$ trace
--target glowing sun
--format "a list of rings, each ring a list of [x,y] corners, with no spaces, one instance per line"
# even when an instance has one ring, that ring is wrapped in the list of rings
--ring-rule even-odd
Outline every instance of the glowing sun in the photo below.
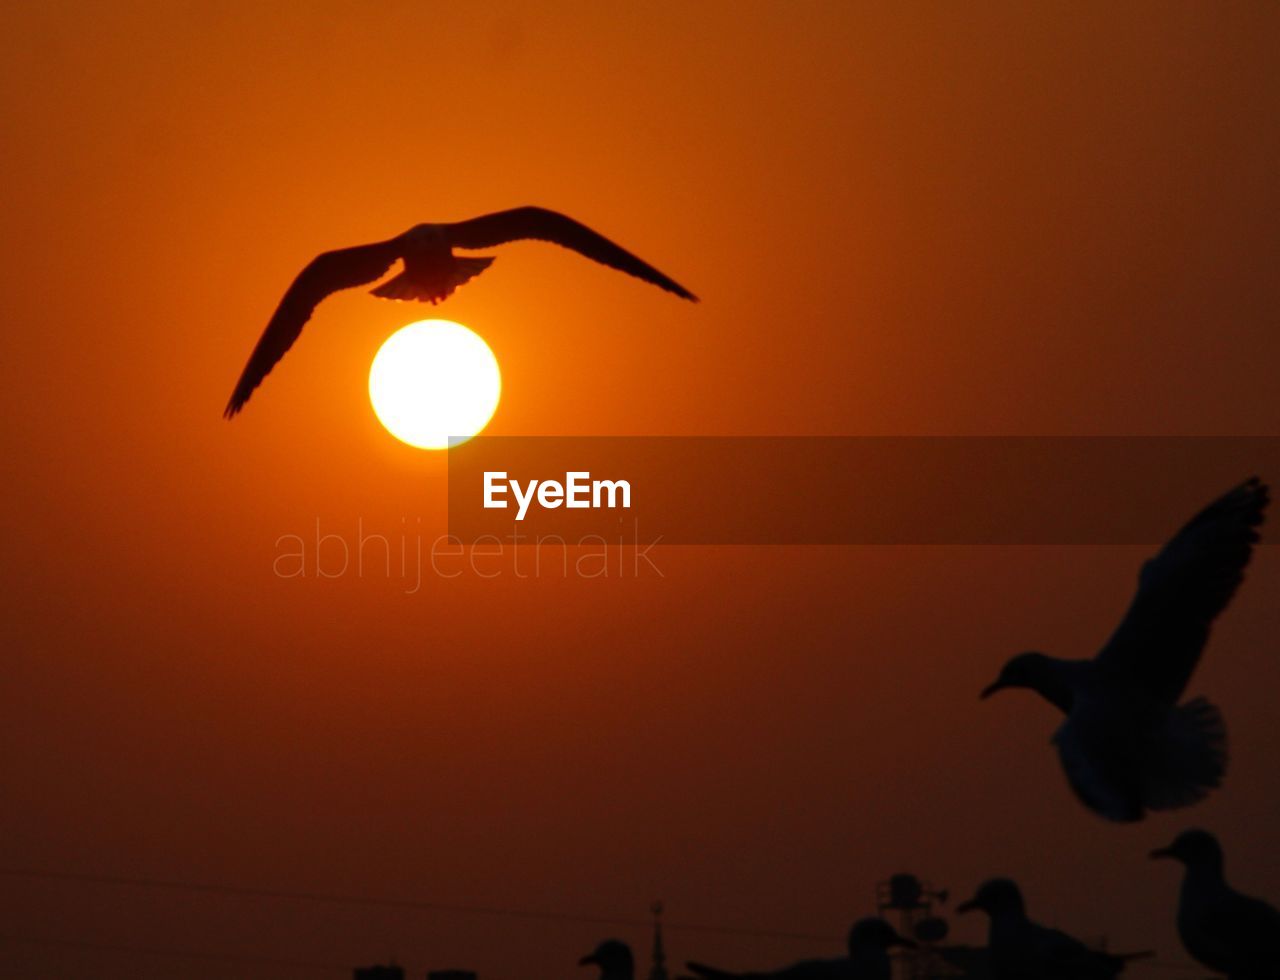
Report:
[[[369,390],[374,413],[387,430],[399,440],[419,448],[437,450],[456,445],[479,433],[491,419],[500,399],[501,379],[498,363],[487,343],[470,329],[449,320],[424,320],[405,326],[388,338],[376,353],[370,369]]]

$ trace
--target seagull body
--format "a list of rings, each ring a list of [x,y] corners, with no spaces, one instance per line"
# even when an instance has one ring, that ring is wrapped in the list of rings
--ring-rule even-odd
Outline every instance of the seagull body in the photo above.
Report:
[[[599,980],[634,980],[634,959],[630,947],[624,942],[611,938],[600,943],[593,952],[579,959],[579,966],[594,965],[599,967]]]
[[[703,980],[891,980],[891,963],[888,950],[895,946],[914,948],[916,943],[901,937],[885,920],[875,917],[860,919],[851,927],[848,937],[848,956],[839,958],[806,960],[772,971],[734,973],[696,962],[686,963],[687,968]]]
[[[981,693],[984,698],[999,690],[1018,687],[1033,689],[1067,716],[1053,738],[1071,788],[1087,807],[1112,821],[1139,821],[1146,811],[1178,808],[1197,802],[1220,784],[1227,762],[1225,725],[1217,708],[1202,697],[1178,704],[1206,644],[1213,620],[1224,610],[1240,584],[1269,501],[1267,487],[1254,477],[1236,487],[1198,513],[1141,569],[1137,592],[1121,624],[1093,660],[1064,660],[1031,651],[1009,660],[996,681]]]
[[[1229,980],[1276,980],[1280,973],[1276,958],[1277,945],[1280,941],[1280,911],[1262,900],[1241,894],[1228,885],[1224,876],[1223,852],[1217,839],[1206,831],[1193,829],[1181,833],[1170,846],[1151,852],[1152,858],[1175,858],[1184,864],[1185,870],[1179,896],[1177,926],[1180,939],[1189,954],[1211,970],[1226,974]]]
[[[1070,935],[1028,919],[1020,889],[1011,879],[996,878],[983,884],[973,898],[957,907],[958,912],[980,909],[989,915],[988,960],[993,980],[1112,980],[1122,971],[1129,960],[1151,955],[1147,953],[1112,954],[1092,949]]]
[[[318,304],[333,292],[368,284],[383,277],[397,260],[403,261],[403,271],[370,291],[377,297],[437,304],[452,294],[457,288],[485,270],[494,261],[492,256],[455,256],[452,249],[483,249],[513,241],[530,239],[552,242],[694,302],[693,294],[649,264],[588,227],[560,213],[533,206],[512,209],[459,222],[417,225],[400,235],[387,240],[326,252],[313,259],[295,278],[261,336],[223,413],[229,419],[240,411],[258,385],[294,343]]]

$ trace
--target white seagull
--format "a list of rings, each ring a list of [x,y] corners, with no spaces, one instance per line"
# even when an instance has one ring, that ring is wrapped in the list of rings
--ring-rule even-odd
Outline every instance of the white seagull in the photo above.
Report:
[[[1140,571],[1137,592],[1123,620],[1097,656],[1090,660],[1064,660],[1033,652],[1020,654],[1006,663],[997,680],[982,692],[983,699],[1005,688],[1030,688],[1067,715],[1053,738],[1070,785],[1086,807],[1113,821],[1139,821],[1146,811],[1184,807],[1201,799],[1220,784],[1227,762],[1225,726],[1218,709],[1203,697],[1178,704],[1206,644],[1214,619],[1225,609],[1243,579],[1269,499],[1267,486],[1253,477],[1223,495],[1190,520]]]
[[[983,884],[972,899],[956,907],[960,913],[976,909],[985,911],[989,917],[988,944],[988,962],[993,980],[1112,980],[1123,970],[1128,961],[1151,955],[1147,952],[1124,954],[1112,954],[1092,949],[1068,934],[1032,921],[1026,914],[1024,900],[1016,883],[1007,878],[995,878]]]
[[[488,256],[454,256],[453,248],[481,249],[519,240],[538,240],[556,243],[604,265],[626,273],[694,302],[698,300],[691,292],[633,254],[593,230],[561,213],[529,205],[454,223],[420,224],[388,240],[326,252],[316,257],[299,273],[279,304],[252,353],[223,413],[228,420],[240,411],[258,385],[295,342],[316,307],[328,294],[367,284],[383,277],[397,260],[404,262],[401,273],[371,290],[373,296],[438,304],[464,283],[483,272],[495,259]]]
[[[847,938],[848,956],[839,958],[807,960],[771,971],[751,972],[731,972],[696,962],[687,962],[686,967],[703,980],[891,980],[891,963],[888,950],[893,947],[916,948],[915,943],[898,935],[891,925],[881,918],[869,917],[856,921],[851,928]]]
[[[1280,912],[1265,901],[1238,893],[1226,883],[1223,870],[1224,861],[1222,849],[1215,836],[1205,830],[1191,829],[1182,833],[1167,847],[1151,852],[1151,858],[1173,858],[1183,862],[1185,870],[1181,886],[1176,920],[1179,936],[1188,953],[1209,969],[1226,974],[1229,980],[1274,980],[1280,973],[1276,955],[1280,947]]]
[[[634,970],[634,961],[631,949],[625,942],[615,939],[609,939],[600,943],[593,952],[579,959],[579,966],[594,965],[599,967],[599,980],[633,980]]]

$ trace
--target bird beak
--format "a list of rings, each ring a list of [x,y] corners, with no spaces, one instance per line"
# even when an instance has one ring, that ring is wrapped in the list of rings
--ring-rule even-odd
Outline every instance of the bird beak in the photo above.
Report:
[[[980,699],[986,699],[995,693],[1003,689],[1007,686],[1002,681],[998,680],[984,688],[980,694]]]
[[[1171,848],[1166,847],[1153,850],[1149,853],[1148,857],[1151,859],[1171,858],[1175,856]]]
[[[598,963],[598,960],[595,954],[590,954],[582,957],[579,961],[578,966],[584,966]]]
[[[964,913],[975,910],[978,907],[972,899],[961,904],[956,907],[956,913]]]

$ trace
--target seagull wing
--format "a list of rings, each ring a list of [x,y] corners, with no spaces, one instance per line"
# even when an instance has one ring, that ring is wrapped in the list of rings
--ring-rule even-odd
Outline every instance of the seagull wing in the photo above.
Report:
[[[1141,570],[1137,592],[1122,622],[1098,656],[1098,663],[1125,675],[1132,684],[1172,704],[1181,696],[1205,646],[1213,620],[1225,609],[1243,579],[1269,499],[1267,486],[1253,477],[1220,497],[1189,521]]]
[[[1058,980],[1102,980],[1116,976],[1123,968],[1128,958],[1112,955],[1091,949],[1079,940],[1059,930],[1033,923],[1028,938],[1035,962],[1039,964],[1041,976]]]
[[[593,230],[565,215],[536,206],[527,206],[499,212],[443,226],[448,239],[453,248],[480,249],[518,240],[537,240],[551,242],[575,251],[595,261],[643,280],[683,298],[696,301],[697,297],[682,286],[633,254]]]
[[[230,419],[240,411],[255,389],[295,342],[317,305],[331,293],[364,284],[380,278],[400,255],[399,240],[392,240],[327,252],[316,257],[297,276],[285,294],[251,354],[224,412],[224,417]]]
[[[1090,952],[1081,941],[1060,930],[1035,923],[1029,923],[1026,938],[1028,949],[1033,951],[1037,959],[1042,962],[1051,963],[1069,961],[1076,959]]]

